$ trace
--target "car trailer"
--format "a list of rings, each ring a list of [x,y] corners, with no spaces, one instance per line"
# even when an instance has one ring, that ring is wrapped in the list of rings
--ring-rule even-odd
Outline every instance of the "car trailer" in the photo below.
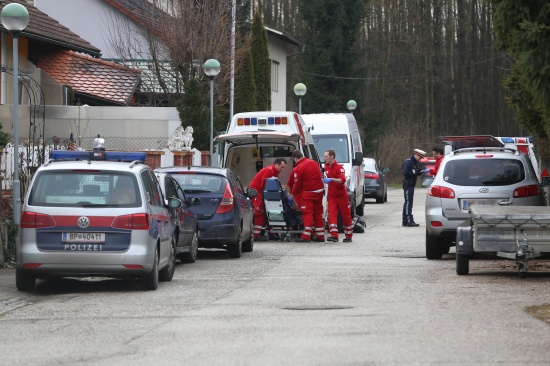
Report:
[[[456,239],[456,271],[458,275],[467,275],[469,271],[469,260],[477,253],[515,260],[518,267],[519,275],[522,279],[527,275],[529,261],[535,258],[550,257],[550,207],[544,206],[494,206],[472,205],[470,209],[470,219],[465,221],[462,225],[458,227]]]

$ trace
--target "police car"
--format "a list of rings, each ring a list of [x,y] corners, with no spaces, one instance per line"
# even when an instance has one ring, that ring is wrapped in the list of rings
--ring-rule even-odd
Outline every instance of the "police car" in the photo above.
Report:
[[[20,227],[20,239],[17,245],[16,284],[19,291],[33,291],[37,279],[55,276],[84,277],[90,276],[139,278],[143,290],[156,290],[159,281],[170,281],[174,275],[176,242],[173,236],[169,211],[154,173],[145,163],[146,153],[105,151],[103,138],[94,140],[94,151],[52,151],[50,158],[37,171],[25,196]],[[182,202],[177,199],[168,199],[169,207],[178,207]]]

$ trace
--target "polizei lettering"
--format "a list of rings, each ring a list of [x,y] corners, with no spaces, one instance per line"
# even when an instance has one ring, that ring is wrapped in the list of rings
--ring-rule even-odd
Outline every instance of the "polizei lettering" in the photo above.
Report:
[[[99,244],[65,244],[64,246],[64,250],[67,251],[102,251],[103,249],[103,245]]]

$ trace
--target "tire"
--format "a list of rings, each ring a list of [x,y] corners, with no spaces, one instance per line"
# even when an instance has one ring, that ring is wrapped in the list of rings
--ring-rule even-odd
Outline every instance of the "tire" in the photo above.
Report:
[[[364,196],[363,198],[360,205],[356,207],[356,212],[358,216],[363,216],[364,214],[365,200]],[[353,217],[352,218],[353,220]]]
[[[198,255],[198,228],[195,227],[193,234],[193,237],[190,248],[190,251],[185,253],[181,254],[179,258],[182,263],[193,263],[195,262]]]
[[[35,287],[36,280],[36,276],[35,276],[31,274],[25,273],[18,269],[16,269],[16,275],[15,273],[16,281],[16,286],[19,291],[33,291]]]
[[[448,254],[450,251],[450,244],[449,246],[446,242],[441,248],[442,254]]]
[[[142,277],[141,280],[141,286],[143,290],[149,290],[153,291],[157,289],[158,287],[159,278],[158,269],[158,262],[159,256],[158,247],[156,247],[155,250],[154,262],[152,271],[148,274]]]
[[[462,254],[456,254],[456,271],[457,275],[468,275],[469,273],[469,262],[470,258],[468,255]]]
[[[162,269],[159,274],[159,280],[164,282],[171,281],[173,277],[175,271],[176,261],[176,250],[177,240],[174,234],[172,238],[169,257],[167,266]]]
[[[384,199],[383,195],[382,197],[378,197],[377,195],[376,199],[376,203],[380,204],[383,203],[384,203]]]
[[[441,259],[442,257],[442,246],[445,242],[441,239],[430,237],[426,231],[426,242],[425,246],[426,254],[426,258],[430,260],[435,259]]]
[[[253,251],[254,241],[253,228],[253,224],[252,224],[250,232],[250,236],[248,240],[244,241],[242,245],[242,252],[251,252]]]
[[[242,253],[242,248],[243,244],[242,237],[242,225],[239,231],[237,242],[234,244],[228,245],[228,256],[231,258],[240,258]]]
[[[384,202],[387,202],[387,190],[386,193],[384,195]]]

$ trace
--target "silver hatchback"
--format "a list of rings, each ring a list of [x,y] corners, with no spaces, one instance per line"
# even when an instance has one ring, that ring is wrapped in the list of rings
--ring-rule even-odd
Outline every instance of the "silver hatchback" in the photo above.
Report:
[[[20,239],[17,245],[16,285],[19,290],[26,291],[34,289],[36,278],[59,276],[81,277],[94,276],[139,278],[144,289],[153,290],[157,288],[159,280],[170,281],[174,273],[176,244],[169,213],[156,178],[152,170],[144,163],[146,153],[129,153],[107,152],[101,150],[92,152],[78,151],[54,151],[50,160],[38,169],[25,196],[20,228]],[[178,199],[172,199],[169,206],[177,207],[182,204]]]
[[[448,253],[451,246],[455,245],[457,227],[469,217],[469,207],[473,204],[479,205],[526,206],[541,206],[545,204],[542,187],[530,161],[525,154],[513,149],[501,147],[480,147],[455,150],[444,157],[433,183],[428,187],[425,210],[426,228],[426,258],[431,259],[440,259],[444,253]]]

